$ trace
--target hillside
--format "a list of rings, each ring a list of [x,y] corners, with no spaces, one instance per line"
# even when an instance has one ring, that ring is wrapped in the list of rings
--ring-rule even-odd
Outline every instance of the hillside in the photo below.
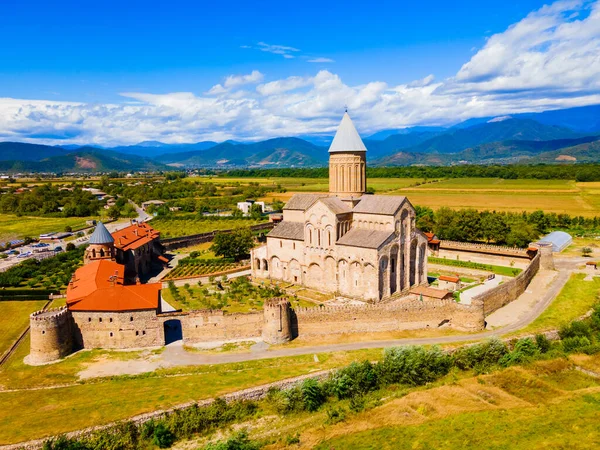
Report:
[[[13,161],[17,160],[24,161],[39,161],[46,158],[63,155],[68,152],[62,148],[44,145],[14,142],[0,142],[0,161]]]
[[[166,164],[178,166],[204,167],[209,166],[213,167],[244,166],[260,166],[269,167],[278,166],[282,167],[295,166],[315,166],[327,164],[327,149],[310,143],[301,139],[300,138],[277,138],[250,144],[243,144],[226,142],[215,146],[208,151],[195,151],[163,155],[159,156],[156,160]]]
[[[0,171],[7,172],[97,172],[120,171],[152,171],[169,169],[168,167],[160,163],[155,162],[150,159],[132,155],[126,155],[108,150],[104,150],[88,147],[83,147],[76,151],[43,159],[39,161],[16,160],[6,161],[0,161]]]
[[[531,162],[542,163],[581,163],[598,162],[600,153],[600,140],[593,141],[595,142],[584,143],[574,146],[546,152],[540,154]]]

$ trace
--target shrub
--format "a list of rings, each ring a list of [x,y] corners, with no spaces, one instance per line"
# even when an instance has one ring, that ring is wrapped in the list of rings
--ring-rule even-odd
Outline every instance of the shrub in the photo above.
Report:
[[[326,423],[329,424],[333,424],[338,423],[345,420],[345,411],[343,408],[329,407],[326,412],[327,414],[327,418]]]
[[[568,337],[562,340],[563,350],[568,353],[581,348],[584,347],[590,346],[590,341],[587,337],[583,336],[571,336],[573,337]]]
[[[562,326],[559,333],[561,340],[572,337],[585,337],[589,339],[591,336],[591,329],[589,324],[583,321],[574,321],[569,324]]]
[[[301,388],[304,406],[304,409],[311,411],[316,411],[323,404],[325,400],[325,396],[317,380],[313,379],[308,379],[303,382]]]
[[[505,343],[497,338],[492,338],[486,342],[466,347],[460,348],[453,354],[454,363],[459,369],[464,370],[476,368],[478,373],[489,370],[490,366],[497,364],[504,355],[508,353],[508,349]]]
[[[364,361],[360,363],[354,362],[348,366],[335,372],[327,384],[329,391],[339,399],[351,397],[364,394],[376,388],[378,384],[378,374],[374,366],[368,361]]]
[[[173,434],[163,423],[159,423],[154,429],[153,434],[153,439],[152,443],[160,448],[167,448],[171,446],[175,440],[175,436]]]
[[[357,413],[362,411],[365,409],[366,403],[365,399],[362,395],[358,395],[350,398],[349,406],[350,410]]]
[[[540,351],[536,344],[534,340],[530,338],[525,338],[517,341],[514,347],[513,351],[507,354],[500,360],[500,364],[504,366],[508,366],[514,364],[520,363],[532,358],[540,353]]]
[[[419,346],[408,346],[385,349],[384,356],[382,361],[378,366],[381,380],[386,384],[401,383],[414,386],[428,383],[434,381],[442,376],[447,374],[452,364],[452,358],[443,352],[439,347],[435,346],[429,349]]]
[[[546,353],[550,350],[551,344],[550,342],[545,335],[541,334],[537,334],[535,337],[535,341],[538,348],[541,353]]]

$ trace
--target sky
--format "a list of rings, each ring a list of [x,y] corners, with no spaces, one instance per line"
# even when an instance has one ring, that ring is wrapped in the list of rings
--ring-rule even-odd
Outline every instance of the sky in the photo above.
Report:
[[[153,140],[170,143],[233,139],[252,141],[274,137],[333,133],[346,106],[363,136],[384,129],[421,125],[450,125],[472,117],[494,116],[600,103],[600,1],[561,0],[550,3],[529,0],[443,1],[303,2],[177,1],[111,1],[95,2],[0,0],[0,140],[61,144],[121,145]]]

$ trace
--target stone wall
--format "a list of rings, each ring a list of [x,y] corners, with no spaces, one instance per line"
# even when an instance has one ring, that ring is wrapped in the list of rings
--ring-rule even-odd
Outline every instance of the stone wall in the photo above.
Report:
[[[478,253],[520,257],[524,258],[528,258],[527,250],[516,247],[500,246],[489,244],[479,244],[446,240],[442,240],[440,243],[440,249],[451,250],[458,250]]]
[[[163,326],[163,321],[159,320],[154,309],[144,311],[108,312],[70,312],[73,318],[75,343],[77,347],[89,349],[94,348],[109,348],[116,349],[161,346],[165,344]]]
[[[264,315],[262,311],[261,312],[242,314],[226,314],[221,310],[201,310],[197,311],[193,311],[184,316],[180,317],[182,328],[183,339],[185,344],[190,344],[214,341],[222,341],[247,338],[257,338],[261,336],[263,327]]]
[[[483,329],[484,325],[483,304],[479,302],[474,302],[470,305],[461,305],[452,300],[433,300],[429,301],[409,300],[404,300],[390,304],[359,306],[307,308],[298,308],[293,311],[292,323],[294,328],[293,333],[299,336],[313,336],[342,333],[391,331],[426,328],[436,328],[443,325],[447,325],[460,330],[474,331]]]
[[[511,302],[523,293],[533,278],[537,273],[540,267],[540,256],[536,255],[531,262],[529,266],[516,277],[509,280],[473,298],[473,301],[477,301],[482,303],[485,316],[487,316],[493,312]]]

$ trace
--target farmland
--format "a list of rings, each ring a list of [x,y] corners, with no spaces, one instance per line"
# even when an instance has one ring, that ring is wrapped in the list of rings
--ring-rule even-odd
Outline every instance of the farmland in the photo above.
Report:
[[[17,338],[20,334],[29,325],[29,316],[32,312],[37,311],[43,308],[47,301],[4,301],[0,302],[0,355],[2,355]]]
[[[86,226],[86,221],[92,218],[72,217],[65,218],[61,217],[37,217],[19,216],[8,214],[0,214],[0,241],[6,241],[21,238],[28,236],[32,237],[36,237],[44,233],[60,231],[64,231],[67,226],[76,229],[82,228]]]

